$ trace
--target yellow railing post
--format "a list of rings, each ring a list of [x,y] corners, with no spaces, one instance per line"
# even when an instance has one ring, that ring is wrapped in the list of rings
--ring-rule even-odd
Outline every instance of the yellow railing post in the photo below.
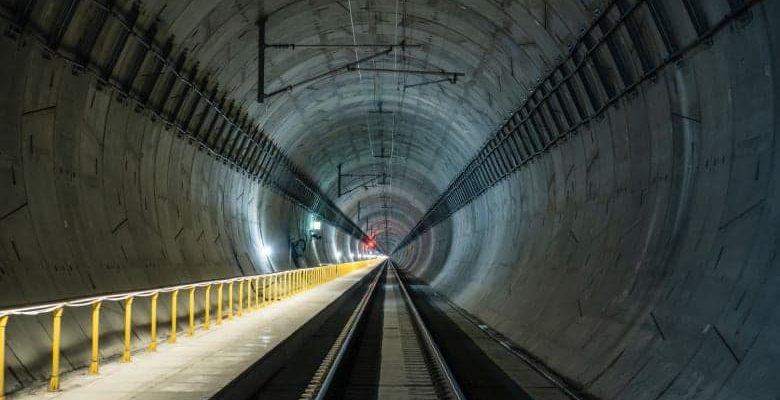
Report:
[[[246,309],[247,313],[250,313],[252,309],[252,278],[247,278],[246,281],[246,289],[247,299]]]
[[[207,285],[209,286],[206,286],[204,302],[205,315],[204,318],[204,330],[209,330],[210,326],[210,298],[211,284]]]
[[[275,275],[274,276],[274,302],[280,301],[279,300],[279,280],[280,282],[279,275],[277,274]]]
[[[261,283],[261,288],[262,294],[261,292],[262,300],[262,305],[265,306],[266,304],[266,278],[267,277],[264,276],[260,277]]]
[[[9,317],[10,316],[5,315],[0,317],[0,400],[4,400],[4,375],[5,369],[4,360],[5,338],[5,332]]]
[[[178,289],[171,291],[171,326],[169,339],[169,343],[176,343],[177,335],[177,307]]]
[[[51,376],[49,384],[49,391],[59,391],[59,371],[60,351],[61,329],[61,319],[63,311],[63,308],[57,308],[52,313],[53,321],[53,325],[52,348],[51,346],[52,353]]]
[[[259,295],[259,290],[260,278],[256,276],[254,285],[255,291],[255,309],[259,309],[260,308]]]
[[[223,317],[222,319],[223,313],[222,314],[223,294],[223,289],[224,283],[220,283],[218,287],[218,291],[217,302],[218,302],[217,309],[217,326],[221,325]]]
[[[233,295],[234,289],[233,291],[234,286],[234,282],[232,281],[231,281],[228,286],[229,286],[228,305],[228,320],[232,320],[233,318]]]
[[[244,281],[243,279],[239,281],[239,285],[238,306],[238,311],[237,315],[242,317],[243,313],[243,301],[244,285]]]
[[[99,313],[101,302],[92,304],[92,315],[91,313],[92,324],[91,361],[88,373],[94,375],[99,373]]]
[[[151,330],[150,335],[151,339],[149,347],[149,352],[156,352],[157,348],[157,305],[159,294],[156,292],[151,295],[150,301],[150,306],[151,310],[150,315]]]
[[[191,287],[189,291],[189,319],[188,332],[188,336],[194,336],[194,324],[195,302],[195,287]]]
[[[126,363],[131,361],[131,353],[130,355],[131,348],[130,344],[131,340],[131,331],[132,313],[132,309],[133,297],[130,297],[125,300],[125,316],[124,339],[124,348],[123,355],[121,361]]]

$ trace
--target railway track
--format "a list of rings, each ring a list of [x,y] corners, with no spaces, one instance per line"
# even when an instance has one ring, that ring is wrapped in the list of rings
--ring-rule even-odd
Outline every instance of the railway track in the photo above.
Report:
[[[502,347],[499,341],[489,338],[470,321],[430,292],[430,288],[410,278],[402,277],[390,261],[385,261],[344,304],[293,357],[294,362],[288,363],[260,387],[252,397],[296,400],[333,399],[460,399],[577,400],[585,398],[572,393],[561,383],[538,371],[527,361]]]
[[[464,399],[465,397],[410,297],[394,266],[387,260],[370,285],[369,289],[335,342],[302,395],[300,399],[337,399],[348,398],[362,399],[374,396],[422,399]],[[381,363],[372,362],[375,358],[378,346]],[[377,339],[376,333],[381,333],[381,341]],[[375,334],[366,335],[367,331]]]

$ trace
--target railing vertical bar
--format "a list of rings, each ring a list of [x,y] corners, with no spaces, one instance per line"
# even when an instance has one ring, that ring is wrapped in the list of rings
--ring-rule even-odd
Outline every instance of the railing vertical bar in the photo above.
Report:
[[[124,337],[124,346],[123,355],[121,361],[122,362],[126,363],[131,361],[131,340],[132,318],[132,306],[134,298],[132,296],[125,299],[125,314]]]
[[[228,285],[228,320],[232,320],[233,318],[233,301],[234,283],[232,280]]]
[[[196,288],[192,287],[189,291],[189,317],[188,332],[188,336],[194,336],[194,325],[195,303],[195,292]]]
[[[157,348],[157,305],[159,294],[160,293],[156,292],[151,296],[150,304],[151,312],[150,311],[151,317],[150,315],[151,330],[150,334],[151,340],[149,347],[149,352],[156,352]]]
[[[5,338],[5,333],[9,317],[10,316],[6,315],[0,317],[0,400],[4,400],[4,377],[5,367],[4,360]]]
[[[95,375],[99,373],[99,313],[101,305],[101,302],[97,302],[92,305],[91,322],[92,320],[91,343],[91,360],[88,374]]]
[[[61,319],[64,309],[61,307],[56,309],[52,313],[52,324],[53,330],[51,351],[52,351],[51,374],[48,391],[59,391],[59,376],[60,352],[61,330]]]
[[[171,292],[171,327],[170,332],[169,343],[176,343],[177,327],[177,307],[178,289]]]
[[[217,312],[217,326],[221,325],[222,324],[223,316],[222,305],[223,307],[223,288],[224,284],[220,283],[218,287]]]
[[[242,317],[243,313],[243,302],[244,284],[244,280],[240,280],[239,283],[238,305],[238,311],[237,315]]]
[[[210,297],[211,289],[212,285],[210,284],[206,286],[204,301],[204,330],[209,330],[210,326]]]

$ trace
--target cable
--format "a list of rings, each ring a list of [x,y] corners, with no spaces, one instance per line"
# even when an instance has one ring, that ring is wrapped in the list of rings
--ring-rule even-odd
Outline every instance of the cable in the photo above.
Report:
[[[351,4],[351,0],[348,0],[348,8],[350,21],[352,32],[354,48],[356,62],[357,64],[357,69],[359,77],[360,82],[362,82],[362,74],[360,70],[358,51],[357,46],[357,42],[354,23]]]

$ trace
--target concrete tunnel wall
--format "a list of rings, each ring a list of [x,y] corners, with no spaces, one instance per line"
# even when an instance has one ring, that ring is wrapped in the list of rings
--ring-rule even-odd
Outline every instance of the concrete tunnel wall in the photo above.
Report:
[[[394,258],[463,308],[471,312],[591,394],[603,399],[776,399],[780,392],[780,258],[780,189],[778,123],[780,96],[780,28],[777,24],[778,2],[765,2],[754,10],[750,21],[717,34],[712,44],[660,72],[656,79],[640,86],[636,95],[618,103],[600,118],[499,184],[398,253]]]
[[[16,61],[0,63],[0,171],[0,308],[96,294],[155,287],[294,268],[288,253],[289,241],[307,237],[312,215],[268,188],[246,177],[166,129],[163,123],[134,108],[109,88],[101,88],[92,75],[72,73],[71,67],[59,59],[46,58],[40,47],[1,37],[0,54]],[[6,390],[11,391],[36,379],[46,379],[49,375],[51,315],[45,314],[35,317],[11,317],[7,333]],[[89,364],[89,307],[66,308],[63,319],[62,372]],[[108,357],[121,353],[124,311],[119,303],[105,303],[101,310],[101,356]],[[305,267],[336,261],[328,248],[338,231],[323,223],[322,240],[309,241],[304,256],[296,262]],[[135,349],[149,342],[149,298],[135,300],[133,311],[133,339]],[[158,307],[158,330],[161,342],[168,336],[170,316],[169,295],[161,295]],[[187,294],[179,293],[179,331],[187,327]],[[199,323],[203,309],[202,293],[198,293],[197,308]],[[274,250],[269,258],[261,252],[263,242]],[[356,245],[342,237],[338,246]],[[212,290],[212,304],[216,304],[216,290]]]
[[[750,20],[736,20],[677,64],[670,64],[595,120],[397,253],[394,259],[588,392],[606,399],[774,399],[780,391],[773,377],[780,364],[775,337],[780,329],[778,310],[776,134],[778,52],[777,1],[765,0],[753,8]],[[270,15],[268,33],[271,42],[388,43],[397,39],[391,24],[397,11],[389,1],[354,7],[354,27],[339,1],[145,1],[136,25],[142,32],[159,21],[155,42],[161,46],[171,35],[175,57],[189,47],[187,73],[219,85],[351,217],[362,203],[363,219],[391,250],[483,143],[557,61],[569,56],[567,48],[610,1],[403,1],[403,38],[425,47],[400,53],[401,68],[466,71],[458,85],[425,86],[402,97],[392,90],[370,91],[368,79],[346,74],[257,104],[255,19],[258,5]],[[99,90],[90,74],[74,75],[64,62],[46,57],[30,36],[0,39],[1,53],[13,62],[0,63],[0,125],[0,206],[0,249],[2,306],[84,294],[265,271],[271,267],[259,253],[258,239],[276,248],[304,234],[310,215],[198,150],[106,89]],[[48,375],[49,316],[12,320],[9,325],[6,390]],[[266,89],[275,89],[354,60],[353,51],[317,50],[313,53],[281,50],[266,56]],[[345,162],[348,171],[372,171],[390,163],[394,175],[387,186],[337,196],[335,168]],[[64,321],[64,370],[86,365],[86,311],[67,311]],[[360,246],[332,228],[324,227],[322,240],[308,246],[304,264],[334,261],[335,252]],[[118,354],[123,310],[117,305],[103,310],[103,354]],[[63,36],[70,45],[87,36],[95,2],[81,2],[80,17]],[[36,27],[47,33],[59,11],[55,1],[36,3]],[[691,1],[713,22],[740,1]],[[147,341],[146,299],[134,306],[135,344]],[[111,52],[114,16],[96,52],[98,61]],[[670,22],[674,34],[689,38],[693,29],[675,14]],[[395,87],[400,83],[391,76],[374,77],[370,87]],[[276,250],[270,261],[278,269],[289,265],[288,255]],[[118,0],[113,11],[126,15],[134,2]],[[397,154],[388,161],[376,158],[395,145]],[[169,318],[165,295],[159,309],[161,322]],[[682,1],[655,1],[679,10]],[[631,57],[638,57],[627,43],[619,43]],[[123,54],[118,71],[135,55]],[[182,317],[187,296],[180,296]]]

